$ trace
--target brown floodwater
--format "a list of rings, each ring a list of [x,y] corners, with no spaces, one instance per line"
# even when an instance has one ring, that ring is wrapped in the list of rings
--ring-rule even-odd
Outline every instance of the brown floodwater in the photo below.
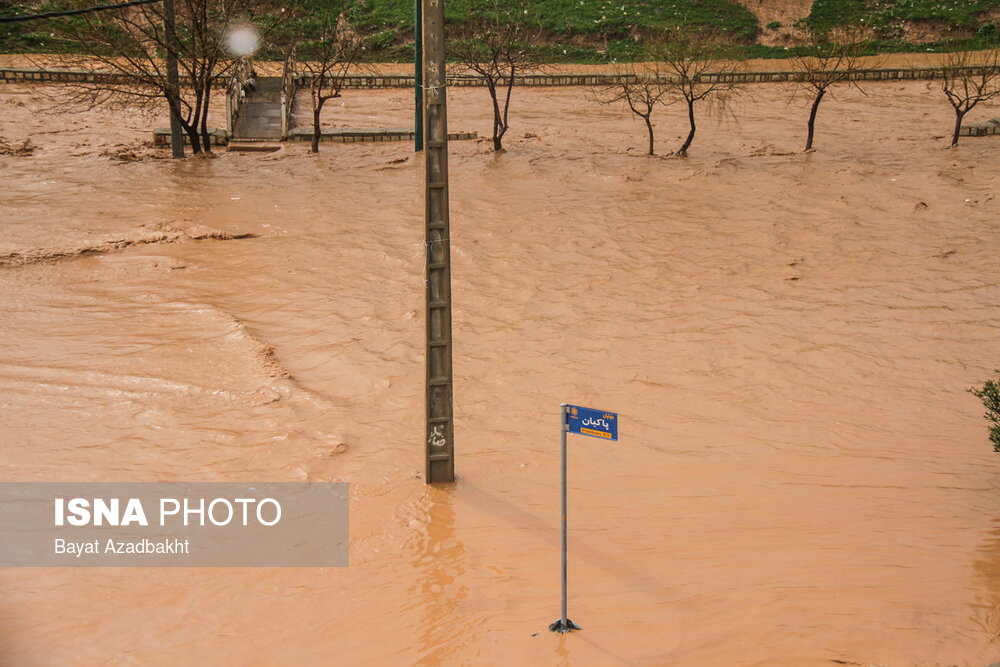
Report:
[[[957,150],[945,150],[953,116],[935,84],[906,81],[840,92],[820,107],[815,153],[801,154],[807,103],[775,85],[756,86],[727,121],[703,117],[688,159],[646,158],[644,127],[619,109],[596,106],[577,88],[516,90],[506,154],[492,154],[488,140],[451,143],[457,485],[432,489],[423,484],[423,170],[409,143],[327,145],[315,156],[299,143],[272,154],[220,154],[216,159],[158,160],[143,143],[162,120],[119,111],[48,115],[43,87],[0,87],[0,134],[13,143],[30,136],[37,149],[31,157],[0,156],[0,453],[5,481],[348,481],[351,485],[350,567],[322,569],[7,569],[0,572],[0,665],[348,664],[639,665],[984,665],[1000,660],[1000,461],[989,444],[980,402],[965,391],[1000,367],[1000,137],[964,138]],[[620,412],[620,442],[569,438],[569,615],[583,631],[556,637],[546,627],[559,613],[559,407],[562,401]],[[347,92],[328,106],[326,120],[339,127],[400,127],[413,122],[410,91]],[[483,89],[453,89],[450,129],[490,132],[490,107]],[[658,150],[666,155],[685,134],[683,109],[669,108],[656,117]],[[998,106],[983,105],[968,120],[990,119]]]

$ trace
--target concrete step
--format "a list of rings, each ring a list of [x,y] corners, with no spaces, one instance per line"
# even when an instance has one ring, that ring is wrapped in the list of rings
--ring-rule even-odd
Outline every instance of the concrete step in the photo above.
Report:
[[[237,123],[235,134],[242,134],[253,135],[260,131],[265,131],[270,129],[280,131],[281,125],[280,118],[275,122],[271,122],[265,119],[249,119],[244,122]]]
[[[233,152],[275,152],[281,150],[282,146],[280,143],[276,143],[243,139],[238,139],[234,138],[228,145],[228,151]]]
[[[234,136],[242,138],[259,138],[276,140],[281,138],[281,131],[282,121],[280,104],[259,101],[254,98],[245,102],[241,106],[239,114],[234,125]]]
[[[241,113],[245,110],[250,110],[255,113],[272,113],[280,115],[281,109],[280,103],[262,101],[252,98],[245,101],[241,106]]]
[[[255,87],[258,92],[263,92],[281,91],[282,77],[257,77],[255,81],[256,85]]]

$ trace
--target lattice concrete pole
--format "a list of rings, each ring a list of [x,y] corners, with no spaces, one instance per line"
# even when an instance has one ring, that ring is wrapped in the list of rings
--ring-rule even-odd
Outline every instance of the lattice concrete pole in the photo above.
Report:
[[[163,4],[165,28],[165,54],[166,76],[170,99],[168,106],[170,107],[170,139],[173,158],[179,158],[184,157],[181,122],[172,109],[180,110],[179,93],[179,78],[177,56],[178,46],[174,0],[164,0]]]
[[[422,23],[422,15],[421,0],[415,0],[415,74],[414,78],[415,106],[414,148],[416,153],[423,150],[423,84]]]
[[[453,400],[451,297],[449,232],[445,48],[443,0],[422,0],[423,45],[423,115],[424,119],[425,191],[426,302],[427,308],[426,337],[426,484],[454,482]]]

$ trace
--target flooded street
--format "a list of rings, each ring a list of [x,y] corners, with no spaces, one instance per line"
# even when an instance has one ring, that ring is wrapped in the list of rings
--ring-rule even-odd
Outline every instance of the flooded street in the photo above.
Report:
[[[161,160],[140,144],[165,120],[114,113],[45,114],[41,87],[0,86],[0,134],[13,143],[29,136],[38,148],[31,157],[0,156],[0,447],[5,481],[346,481],[350,483],[350,567],[315,569],[38,568],[0,570],[0,664],[7,665],[231,664],[748,665],[984,665],[1000,661],[1000,457],[992,452],[979,400],[965,392],[1000,368],[1000,137],[969,138],[947,151],[953,113],[934,82],[893,82],[840,91],[820,107],[814,153],[802,154],[808,103],[777,84],[755,85],[737,109],[738,121],[702,118],[688,159],[646,157],[643,122],[587,100],[582,88],[515,89],[506,153],[493,155],[489,140],[450,143],[457,485],[435,489],[424,485],[423,162],[407,143],[294,145],[272,154],[221,153],[215,159]],[[569,438],[569,615],[583,631],[556,637],[546,628],[559,614],[559,404],[565,402],[619,412],[620,442]],[[360,128],[412,126],[412,90],[348,91],[323,112],[331,126]],[[485,89],[451,89],[449,129],[489,135],[491,109]],[[659,154],[678,148],[686,131],[684,109],[672,107],[655,117]],[[1000,117],[999,105],[979,106],[965,122]],[[125,148],[147,158],[125,163],[108,156]]]

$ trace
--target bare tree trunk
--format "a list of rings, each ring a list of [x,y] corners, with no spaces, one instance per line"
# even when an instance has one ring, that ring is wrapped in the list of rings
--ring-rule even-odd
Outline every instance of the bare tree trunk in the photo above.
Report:
[[[812,148],[814,135],[814,126],[818,108],[822,99],[825,94],[825,88],[819,90],[812,104],[808,122],[808,132],[806,145],[804,151],[808,151]]]
[[[325,102],[324,97],[314,97],[313,112],[313,134],[312,139],[311,150],[314,154],[319,152],[319,145],[321,134],[320,120],[322,108]]]
[[[211,137],[208,128],[209,105],[211,84],[210,83],[205,86],[205,90],[203,100],[203,110],[201,120],[201,133],[203,144],[203,148],[205,152],[211,152]]]
[[[508,117],[510,101],[514,82],[515,69],[512,64],[506,90],[505,101],[502,116],[502,122],[500,134],[500,138],[502,139],[509,127]]]
[[[646,124],[648,133],[648,155],[653,156],[654,154],[654,136],[653,129],[651,123],[650,116],[644,116],[643,118]]]
[[[676,154],[679,156],[686,156],[687,151],[693,141],[695,135],[696,129],[694,110],[694,100],[687,100],[689,124],[690,130],[683,144]]]
[[[502,120],[502,116],[497,97],[497,92],[495,83],[491,81],[487,81],[488,88],[492,101],[494,114],[493,123],[493,133],[492,138],[495,152],[503,151],[502,142],[502,138],[505,130]]]
[[[503,150],[502,139],[505,132],[500,116],[499,110],[495,110],[493,137],[494,151],[499,152]]]
[[[966,111],[963,111],[956,107],[955,109],[956,117],[952,139],[950,147],[954,147],[958,145],[962,121]]]
[[[199,132],[202,110],[202,91],[198,89],[195,96],[196,97],[191,116],[190,124],[187,130],[191,140],[192,154],[198,154],[202,152],[202,144],[200,138]]]
[[[196,129],[193,125],[185,123],[181,126],[188,136],[192,149],[192,154],[197,154],[201,152],[201,146],[198,134]]]

